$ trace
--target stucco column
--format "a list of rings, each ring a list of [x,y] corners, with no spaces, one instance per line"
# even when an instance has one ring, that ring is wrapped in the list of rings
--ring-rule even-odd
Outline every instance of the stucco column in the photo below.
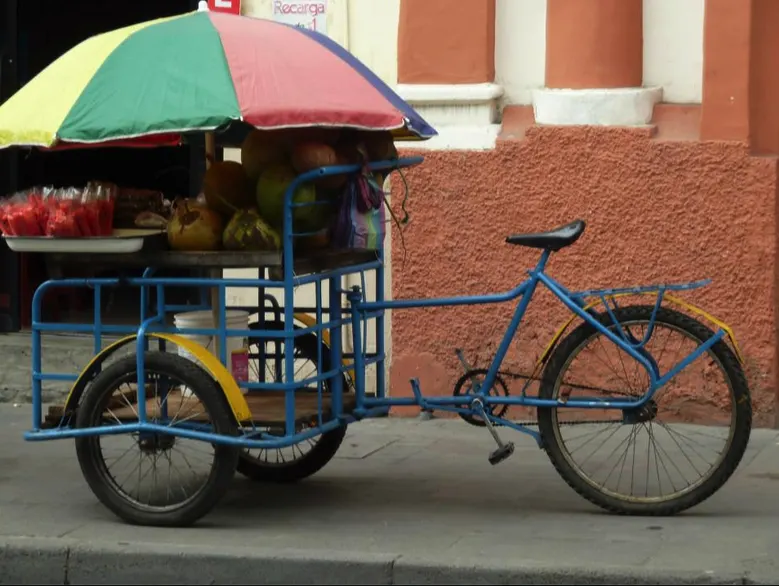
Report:
[[[643,88],[643,0],[547,0],[545,89],[535,92],[534,101],[537,122],[544,124],[647,125],[651,120],[654,104],[662,97],[660,88]]]
[[[495,0],[460,0],[454,5],[451,0],[401,0],[398,39],[398,81],[402,84],[464,84],[492,82],[494,78]]]
[[[779,36],[775,33],[779,25],[779,3],[775,0],[706,0],[704,28],[704,64],[701,136],[704,140],[728,140],[748,142],[753,153],[761,155],[779,155],[779,110],[776,105],[779,101]]]
[[[415,147],[430,148],[489,148],[493,146],[498,132],[496,103],[503,90],[494,83],[495,73],[495,0],[401,0],[398,36],[398,93],[416,108],[439,132],[440,136]]]
[[[724,140],[745,141],[749,139],[749,101],[750,67],[751,11],[752,0],[706,0],[704,18],[704,42],[703,87],[701,122],[701,138],[705,140]]]

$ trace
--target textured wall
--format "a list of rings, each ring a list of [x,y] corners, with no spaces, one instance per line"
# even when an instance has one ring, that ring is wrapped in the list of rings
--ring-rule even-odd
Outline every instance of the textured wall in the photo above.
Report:
[[[683,294],[732,325],[749,362],[750,381],[760,422],[767,422],[775,397],[774,349],[776,164],[773,159],[750,157],[741,144],[657,140],[644,130],[531,127],[523,140],[502,142],[493,152],[429,152],[423,165],[408,171],[411,221],[404,233],[407,256],[404,264],[401,238],[393,234],[393,297],[404,298],[505,291],[518,283],[536,260],[537,252],[504,245],[506,234],[547,229],[579,217],[588,221],[587,231],[575,245],[553,256],[548,272],[571,289],[712,278],[714,282],[705,289]],[[484,366],[497,347],[513,305],[394,311],[391,391],[395,396],[410,395],[408,378],[419,375],[425,394],[448,394],[461,371],[453,350],[460,345],[470,360]],[[539,290],[508,357],[508,367],[525,369],[539,354],[568,312],[547,290]],[[402,182],[394,179],[394,206],[402,194]]]

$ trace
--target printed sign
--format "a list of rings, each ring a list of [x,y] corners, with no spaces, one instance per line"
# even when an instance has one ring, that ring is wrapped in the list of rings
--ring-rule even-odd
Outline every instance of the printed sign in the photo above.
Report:
[[[327,0],[273,0],[273,18],[275,21],[316,31],[326,35],[327,26],[326,22],[327,4]]]
[[[223,12],[237,15],[241,15],[241,0],[208,0],[208,6],[210,11],[219,12]]]

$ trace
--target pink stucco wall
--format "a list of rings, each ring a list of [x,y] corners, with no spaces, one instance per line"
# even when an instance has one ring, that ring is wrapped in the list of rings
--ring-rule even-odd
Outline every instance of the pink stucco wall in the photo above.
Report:
[[[516,285],[535,262],[538,252],[504,244],[507,234],[547,229],[580,217],[587,222],[587,230],[578,243],[554,256],[547,270],[571,289],[712,278],[710,287],[683,295],[731,325],[746,356],[757,425],[771,425],[777,385],[775,363],[776,160],[749,156],[747,147],[738,143],[660,140],[648,130],[530,127],[522,140],[500,141],[496,150],[487,152],[427,152],[425,163],[406,172],[410,190],[408,209],[412,218],[405,230],[406,261],[397,231],[393,238],[393,298],[407,298],[506,291]],[[514,305],[394,311],[392,318],[391,394],[410,396],[409,377],[418,376],[426,394],[449,394],[461,370],[453,350],[461,346],[470,360],[484,366],[496,349]],[[547,290],[539,290],[508,357],[507,368],[526,370],[569,314]],[[394,180],[393,204],[398,207],[402,192],[402,182]],[[401,409],[396,413],[411,414],[417,410]]]

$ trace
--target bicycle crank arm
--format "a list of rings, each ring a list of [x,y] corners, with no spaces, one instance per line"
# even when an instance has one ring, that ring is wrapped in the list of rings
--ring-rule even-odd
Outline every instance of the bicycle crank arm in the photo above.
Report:
[[[514,446],[513,442],[504,443],[500,437],[492,423],[489,419],[485,411],[483,402],[480,398],[476,398],[471,404],[471,409],[482,418],[490,434],[497,445],[497,449],[490,453],[488,459],[491,465],[495,465],[503,461],[512,455],[514,451]]]

